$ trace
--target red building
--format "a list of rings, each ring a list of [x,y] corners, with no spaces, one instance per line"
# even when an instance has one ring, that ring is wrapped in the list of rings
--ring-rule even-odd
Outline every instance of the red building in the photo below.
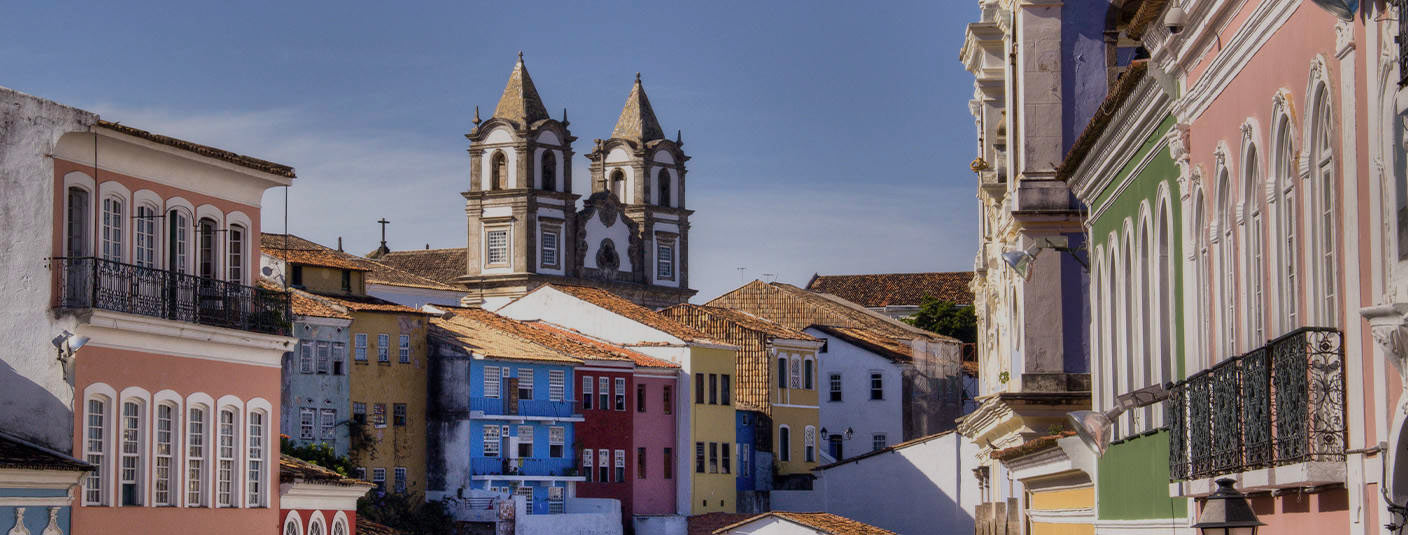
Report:
[[[280,460],[280,515],[279,534],[284,535],[354,535],[359,532],[356,511],[357,500],[373,487],[372,483],[345,477],[334,471],[288,456],[282,456]]]

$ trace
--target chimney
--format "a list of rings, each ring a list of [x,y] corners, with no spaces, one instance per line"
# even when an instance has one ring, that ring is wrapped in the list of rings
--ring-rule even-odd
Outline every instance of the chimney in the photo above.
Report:
[[[340,235],[338,238],[337,247],[337,251],[342,252],[344,251],[343,246],[343,239]]]

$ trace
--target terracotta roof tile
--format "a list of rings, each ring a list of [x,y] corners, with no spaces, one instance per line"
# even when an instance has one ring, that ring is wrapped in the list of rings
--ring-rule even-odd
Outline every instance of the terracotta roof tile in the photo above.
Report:
[[[1168,0],[1144,0],[1133,16],[1126,31],[1128,39],[1140,40],[1154,22],[1156,20],[1161,20],[1160,16],[1163,12]]]
[[[549,362],[568,364],[580,364],[582,360],[519,334],[523,331],[531,328],[517,321],[480,309],[456,309],[448,317],[432,318],[430,336],[444,341],[460,344],[489,358]],[[534,335],[541,336],[542,331],[533,331]]]
[[[628,360],[638,367],[663,368],[680,368],[679,364],[646,355],[560,326],[539,322],[524,322],[528,327],[544,331],[546,336],[534,338],[546,345],[555,346],[580,358],[598,358],[604,360]]]
[[[373,483],[344,476],[333,470],[287,455],[280,455],[279,470],[280,482],[295,482],[299,481],[333,485],[346,486],[362,485],[370,488]]]
[[[659,313],[665,315],[702,331],[699,323],[688,319],[696,314],[716,317],[720,320],[732,323],[742,328],[759,332],[771,337],[794,340],[815,341],[820,340],[799,330],[791,329],[771,320],[757,316],[747,312],[721,307],[705,305],[697,305],[686,303],[662,309]],[[711,334],[716,338],[727,338],[716,334]]]
[[[293,314],[297,316],[348,319],[353,319],[345,310],[317,298],[311,294],[300,290],[290,288],[288,290]],[[260,287],[270,291],[282,292],[286,290],[266,279],[261,279],[257,282]]]
[[[737,354],[734,400],[737,409],[755,411],[771,415],[770,393],[774,375],[768,350],[771,340],[782,339],[820,342],[817,338],[766,319],[741,311],[719,307],[682,304],[663,309],[659,313],[699,330],[712,338],[720,340],[739,347]]]
[[[366,283],[437,290],[465,292],[467,288],[444,283],[397,268],[391,265],[376,261],[372,261],[372,270],[366,276]]]
[[[0,434],[0,468],[13,469],[46,470],[77,471],[94,471],[95,467],[65,454],[36,445],[15,437]]]
[[[113,122],[103,120],[99,120],[97,126],[150,141],[195,153],[203,156],[220,160],[275,175],[291,178],[296,178],[293,168],[289,166],[251,157],[220,149],[150,132]]]
[[[291,263],[360,271],[372,271],[375,267],[373,262],[363,258],[320,245],[314,242],[292,235],[261,233],[260,248],[262,253]]]
[[[418,309],[398,304],[370,296],[346,295],[336,295],[311,292],[305,292],[313,297],[335,305],[340,306],[352,311],[385,312],[423,315],[429,314]]]
[[[816,325],[812,327],[856,345],[860,346],[872,352],[896,361],[911,361],[913,357],[913,351],[907,339],[898,339],[869,329],[826,325]]]
[[[716,530],[745,520],[753,516],[748,514],[726,513],[717,512],[691,516],[687,517],[687,535],[712,535]]]
[[[602,289],[578,286],[550,284],[544,287],[551,287],[612,312],[673,336],[690,343],[722,344],[694,328],[669,317],[643,307]]]
[[[822,534],[833,535],[897,535],[893,532],[841,516],[823,512],[792,512],[772,511],[764,513],[716,530],[714,533],[724,533],[729,529],[746,525],[759,520],[770,517],[779,518],[811,528]]]
[[[969,285],[973,277],[973,272],[933,272],[928,273],[873,274],[861,275],[815,275],[805,289],[834,295],[866,307],[880,307],[902,305],[920,306],[926,296],[963,305],[972,305],[973,295]]]
[[[769,319],[790,328],[802,330],[814,325],[829,325],[868,329],[889,336],[900,338],[920,338],[936,342],[941,341],[961,343],[956,339],[917,328],[868,309],[861,305],[831,294],[803,289],[789,284],[775,282],[769,283],[755,280],[708,303],[709,305],[741,310]]]
[[[449,249],[435,249],[392,251],[375,259],[381,263],[443,284],[454,285],[454,280],[467,274],[467,253],[465,248],[451,248]]]

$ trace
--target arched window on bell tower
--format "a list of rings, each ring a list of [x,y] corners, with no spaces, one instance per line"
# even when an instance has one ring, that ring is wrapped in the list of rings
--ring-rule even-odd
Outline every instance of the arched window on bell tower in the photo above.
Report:
[[[618,202],[625,203],[624,195],[626,182],[624,172],[620,169],[615,169],[612,173],[610,178],[609,189],[617,198]]]
[[[507,173],[507,162],[505,154],[500,151],[496,151],[491,159],[491,173],[490,190],[501,190],[505,188],[505,181]]]
[[[552,150],[544,150],[541,155],[540,162],[541,184],[541,189],[547,191],[556,191],[556,158]]]
[[[657,204],[663,207],[667,207],[671,205],[671,177],[668,169],[662,167],[659,171],[657,179]]]

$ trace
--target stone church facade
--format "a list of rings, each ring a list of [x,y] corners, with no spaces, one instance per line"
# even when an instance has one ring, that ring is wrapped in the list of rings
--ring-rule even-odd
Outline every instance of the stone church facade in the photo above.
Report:
[[[492,116],[481,122],[477,108],[473,129],[468,133],[471,181],[466,192],[467,238],[464,273],[448,281],[469,289],[461,304],[493,310],[542,285],[552,283],[602,288],[648,308],[660,308],[685,302],[696,292],[688,286],[688,234],[690,213],[685,203],[686,156],[681,138],[666,139],[637,75],[615,128],[608,139],[595,139],[590,154],[590,195],[577,207],[580,196],[573,193],[572,159],[574,138],[564,110],[561,120],[550,117],[520,56]],[[371,255],[413,273],[418,251],[387,252]]]

